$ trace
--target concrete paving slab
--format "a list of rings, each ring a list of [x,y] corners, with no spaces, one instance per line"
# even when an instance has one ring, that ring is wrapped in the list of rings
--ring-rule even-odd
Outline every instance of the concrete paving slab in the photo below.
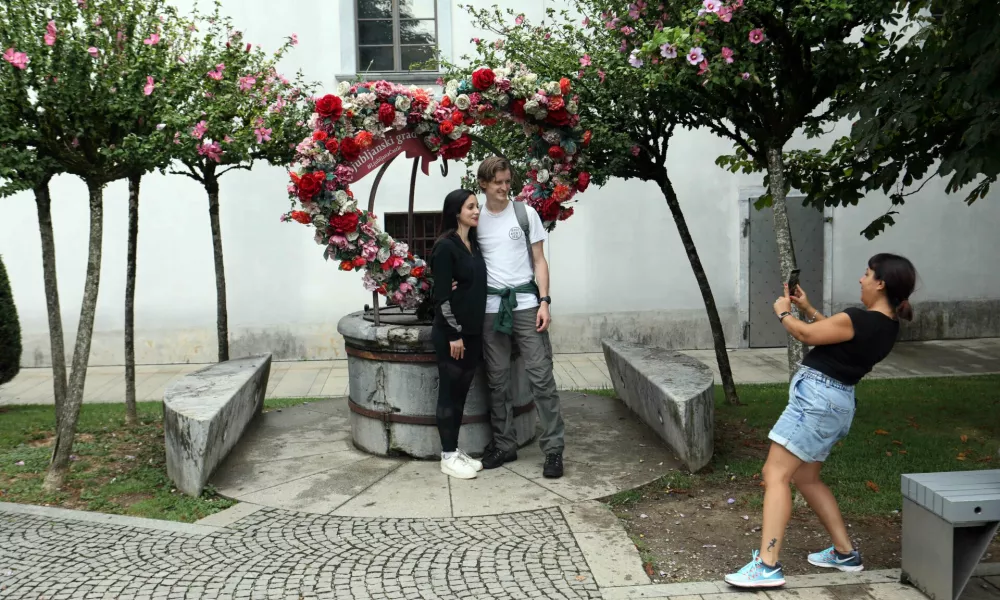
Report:
[[[567,505],[560,506],[564,518],[573,533],[585,533],[601,531],[618,531],[622,528],[620,521],[607,505],[597,501],[585,501]]]
[[[649,579],[642,567],[642,562],[636,547],[622,529],[577,533],[573,534],[597,583],[601,587],[629,586],[638,583],[648,583]]]
[[[568,503],[568,500],[504,468],[481,471],[476,479],[468,480],[452,480],[450,487],[450,492],[453,515],[457,517],[466,516],[492,515],[532,510]]]
[[[352,498],[332,513],[339,516],[378,517],[390,514],[400,518],[452,517],[449,477],[440,471],[440,461],[411,461],[403,464],[373,485]]]
[[[353,449],[331,452],[327,452],[289,459],[260,462],[231,462],[227,459],[210,480],[222,496],[236,498],[246,498],[248,494],[270,488],[317,473],[331,470],[340,466],[360,462],[367,459],[368,455]],[[265,502],[260,504],[273,506]]]

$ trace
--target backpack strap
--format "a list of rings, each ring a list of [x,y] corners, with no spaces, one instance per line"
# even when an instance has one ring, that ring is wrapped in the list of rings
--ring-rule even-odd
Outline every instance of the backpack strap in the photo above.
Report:
[[[534,264],[533,255],[530,238],[530,228],[526,209],[522,202],[515,200],[511,200],[514,206],[514,210],[518,223],[524,234],[525,243],[532,270],[534,273]]]

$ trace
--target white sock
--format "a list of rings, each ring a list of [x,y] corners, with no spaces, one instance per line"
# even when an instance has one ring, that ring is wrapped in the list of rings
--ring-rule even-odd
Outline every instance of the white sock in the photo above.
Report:
[[[454,451],[450,452],[442,452],[442,459],[447,460],[451,459],[452,458],[456,455],[457,451]]]

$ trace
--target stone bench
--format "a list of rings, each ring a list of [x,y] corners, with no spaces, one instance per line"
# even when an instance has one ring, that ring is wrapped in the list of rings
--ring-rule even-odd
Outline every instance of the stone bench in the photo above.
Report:
[[[714,376],[710,368],[692,357],[673,351],[623,342],[604,340],[602,344],[610,376],[617,396],[670,446],[691,472],[697,471],[709,463],[714,449]]]
[[[905,474],[901,478],[903,506],[901,579],[914,585],[933,600],[956,600],[961,595],[974,571],[1000,526],[1000,469],[975,471]]]
[[[178,489],[191,496],[199,496],[216,467],[224,460],[255,416],[261,413],[271,365],[271,353],[222,362],[188,374],[170,386],[165,392],[163,406],[167,473]]]

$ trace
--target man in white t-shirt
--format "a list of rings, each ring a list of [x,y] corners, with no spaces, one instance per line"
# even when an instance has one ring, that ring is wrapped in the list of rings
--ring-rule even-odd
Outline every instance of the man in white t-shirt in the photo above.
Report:
[[[479,184],[486,196],[486,207],[482,210],[477,230],[478,242],[486,264],[488,292],[483,342],[485,363],[491,395],[491,421],[494,441],[485,449],[482,461],[484,468],[496,468],[516,459],[517,442],[512,404],[508,400],[510,362],[512,343],[516,344],[524,361],[526,373],[543,429],[539,442],[546,457],[543,469],[544,477],[557,478],[563,476],[564,427],[553,369],[552,352],[548,331],[550,323],[549,271],[543,248],[547,233],[537,212],[529,205],[513,201],[509,198],[512,178],[510,164],[501,157],[489,157],[481,163],[478,172]],[[523,221],[527,221],[530,255],[523,227]],[[519,221],[522,206],[525,212]]]

